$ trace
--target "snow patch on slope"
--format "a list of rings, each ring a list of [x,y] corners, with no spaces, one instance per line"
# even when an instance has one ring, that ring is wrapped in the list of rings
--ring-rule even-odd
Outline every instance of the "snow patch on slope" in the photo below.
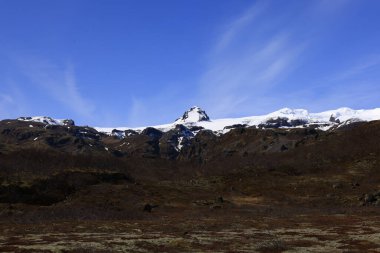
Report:
[[[35,122],[42,123],[48,125],[61,125],[63,126],[74,125],[74,121],[73,120],[65,119],[54,119],[50,117],[42,116],[37,116],[33,117],[21,117],[17,118],[17,120],[22,121],[31,122]]]
[[[236,118],[228,118],[211,120],[205,112],[199,107],[193,107],[186,111],[183,116],[175,121],[174,123],[161,125],[151,126],[161,131],[166,132],[175,128],[177,124],[182,124],[187,127],[201,127],[222,134],[230,131],[233,127],[225,128],[228,126],[240,125],[249,126],[259,126],[263,124],[271,125],[268,123],[277,119],[283,119],[287,122],[291,122],[298,121],[298,125],[293,126],[299,128],[312,125],[318,125],[318,128],[325,131],[331,129],[332,127],[359,121],[367,121],[380,120],[380,108],[365,110],[355,110],[345,107],[334,110],[331,110],[318,113],[311,113],[304,109],[298,109],[284,108],[274,112],[265,115]],[[115,129],[123,131],[130,129],[140,132],[147,127],[127,128],[129,127],[107,128],[95,127],[96,130],[110,134]]]
[[[210,119],[206,112],[199,107],[198,106],[194,106],[189,109],[189,110],[185,112],[181,118],[178,119],[173,123],[177,124],[192,123],[196,122],[209,121]]]

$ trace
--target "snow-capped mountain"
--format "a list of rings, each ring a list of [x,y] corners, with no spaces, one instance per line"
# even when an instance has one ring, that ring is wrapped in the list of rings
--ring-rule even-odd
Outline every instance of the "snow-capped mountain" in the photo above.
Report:
[[[197,136],[208,136],[212,138],[222,135],[236,128],[243,128],[276,129],[307,128],[318,129],[324,131],[330,131],[355,122],[366,121],[380,120],[380,108],[365,110],[355,110],[348,108],[342,108],[316,113],[311,113],[304,109],[296,109],[284,108],[274,112],[265,115],[236,118],[213,119],[208,116],[206,112],[199,107],[195,106],[184,113],[182,117],[168,124],[133,128],[127,127],[115,127],[107,128],[97,127],[93,128],[83,127],[69,127],[74,125],[74,121],[70,120],[59,120],[48,117],[22,117],[17,119],[20,121],[37,122],[46,126],[53,125],[65,126],[70,131],[75,134],[76,138],[83,137],[93,140],[103,138],[114,137],[109,145],[113,145],[116,138],[123,142],[115,148],[119,149],[123,148],[131,150],[125,152],[137,152],[136,145],[143,145],[147,144],[157,154],[157,150],[161,150],[161,155],[173,158],[177,157],[184,147],[191,147],[193,139]],[[103,132],[106,135],[102,135],[97,132]],[[149,138],[148,142],[143,138]],[[130,148],[130,145],[136,149]],[[30,127],[34,127],[31,123]]]
[[[210,119],[206,112],[199,107],[195,106],[184,113],[182,117],[169,124],[151,126],[161,131],[166,132],[175,128],[179,123],[191,129],[195,133],[201,129],[208,129],[220,134],[227,133],[230,129],[238,127],[246,127],[255,126],[261,128],[291,128],[314,127],[324,131],[329,129],[354,122],[365,121],[380,120],[380,108],[365,110],[354,110],[346,107],[317,113],[311,113],[304,109],[296,109],[284,108],[274,112],[265,115],[236,118]],[[130,129],[140,132],[147,127],[141,127],[133,128],[125,127],[109,128],[95,127],[100,132],[110,133],[115,129],[123,131]]]
[[[17,118],[17,120],[22,121],[32,122],[36,122],[43,123],[47,125],[55,125],[70,126],[75,125],[74,121],[70,119],[54,119],[50,117],[42,116],[36,116],[34,117],[21,117]]]
[[[197,122],[205,121],[209,121],[210,119],[206,112],[199,107],[198,106],[194,106],[184,113],[182,117],[177,119],[175,122],[175,124],[181,124]]]
[[[182,117],[178,118],[172,123],[160,125],[150,126],[163,132],[167,132],[176,128],[177,125],[182,125],[189,129],[194,134],[203,129],[211,130],[218,134],[223,134],[237,127],[250,127],[254,126],[260,128],[297,128],[310,127],[317,128],[321,130],[327,130],[360,121],[367,121],[380,120],[380,108],[364,110],[354,110],[346,107],[317,113],[311,113],[304,109],[296,109],[284,108],[274,112],[265,115],[244,117],[240,118],[211,119],[204,110],[195,105],[185,112]],[[50,117],[38,116],[40,117],[21,117],[17,119],[23,121],[38,122],[50,125],[61,125],[65,126],[74,125],[74,121],[66,119],[54,119]],[[128,127],[113,127],[109,128],[99,127],[94,127],[98,131],[123,138],[131,133],[125,133],[126,130],[139,133],[148,127],[148,126],[134,128]]]

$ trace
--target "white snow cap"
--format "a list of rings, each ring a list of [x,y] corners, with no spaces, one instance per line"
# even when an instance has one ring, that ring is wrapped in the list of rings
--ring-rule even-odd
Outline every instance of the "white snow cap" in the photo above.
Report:
[[[238,118],[210,119],[204,110],[197,106],[193,106],[184,113],[182,117],[177,119],[175,122],[161,125],[156,125],[150,126],[165,132],[175,128],[177,124],[182,124],[188,127],[199,127],[217,132],[218,133],[225,133],[230,131],[231,127],[225,128],[228,126],[238,125],[251,126],[258,126],[280,118],[280,119],[284,119],[288,122],[300,120],[302,123],[294,126],[281,126],[284,128],[288,128],[295,127],[300,128],[315,124],[321,125],[318,129],[326,131],[333,127],[353,123],[351,122],[380,120],[380,108],[361,110],[355,110],[345,107],[317,113],[312,113],[304,109],[296,109],[284,108],[274,112],[265,115],[253,116]],[[96,130],[102,132],[107,133],[111,135],[115,129],[123,131],[131,129],[138,132],[143,131],[147,126],[132,128],[123,126],[125,127],[95,127]],[[32,117],[34,118],[20,119],[18,120],[34,121],[53,120],[50,118],[43,117],[45,118]]]
[[[50,118],[52,117],[40,116],[36,116],[34,117],[19,117],[18,120],[20,121],[37,122],[46,124],[51,125],[63,125],[62,120],[56,119]]]
[[[183,116],[175,121],[175,123],[179,124],[186,123],[206,121],[210,121],[209,117],[204,110],[197,106],[193,106],[183,114]]]
[[[296,119],[307,119],[309,115],[309,113],[307,110],[303,109],[295,109],[287,108],[283,108],[279,110],[268,114],[265,116],[268,118],[286,118],[291,120]]]
[[[54,119],[50,117],[42,116],[36,116],[32,117],[21,117],[17,118],[17,120],[22,121],[33,122],[37,122],[42,123],[48,125],[60,125],[64,126],[69,125],[74,125],[74,121],[67,119]]]

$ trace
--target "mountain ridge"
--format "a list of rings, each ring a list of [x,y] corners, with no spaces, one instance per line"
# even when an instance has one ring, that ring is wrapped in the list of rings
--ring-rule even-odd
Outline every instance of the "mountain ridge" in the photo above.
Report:
[[[129,130],[135,131],[140,133],[148,127],[155,128],[163,132],[167,132],[176,128],[177,125],[183,125],[188,128],[195,134],[201,129],[210,130],[218,134],[222,134],[226,133],[232,129],[238,127],[278,128],[295,128],[312,127],[324,131],[344,125],[350,124],[354,122],[358,122],[380,120],[380,108],[355,110],[347,107],[342,107],[337,109],[314,113],[304,109],[294,109],[286,107],[270,113],[262,115],[233,118],[229,118],[213,119],[208,116],[205,110],[198,106],[193,106],[184,113],[182,117],[176,119],[174,122],[166,124],[137,127],[93,127],[98,131],[111,135]],[[41,116],[35,117],[21,117],[16,119],[21,121],[38,122],[48,125],[58,125],[69,126],[75,125],[74,121],[70,119],[54,119],[50,117]]]
[[[219,134],[223,134],[229,131],[234,126],[245,127],[249,127],[253,126],[270,128],[271,125],[276,128],[280,127],[284,128],[289,127],[307,127],[313,125],[321,130],[328,130],[334,127],[337,127],[342,124],[348,124],[352,122],[380,120],[380,108],[355,110],[347,107],[342,107],[334,110],[330,110],[317,113],[311,113],[307,110],[303,109],[298,109],[284,108],[265,115],[241,117],[237,118],[233,118],[211,119],[201,107],[194,106],[184,113],[183,117],[176,120],[173,123],[158,125],[138,127],[133,128],[129,127],[115,127],[111,128],[95,127],[99,132],[110,133],[115,129],[122,130],[127,130],[131,129],[137,131],[141,131],[148,127],[152,127],[160,130],[164,132],[174,129],[177,124],[182,124],[188,127],[201,127],[205,129],[211,130]],[[194,111],[199,112],[199,115],[192,115],[189,117],[184,117]],[[282,123],[277,120],[286,119]],[[201,120],[194,120],[198,117]]]

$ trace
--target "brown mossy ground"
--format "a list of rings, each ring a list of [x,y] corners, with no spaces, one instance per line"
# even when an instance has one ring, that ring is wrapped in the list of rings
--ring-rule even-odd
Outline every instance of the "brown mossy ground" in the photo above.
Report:
[[[278,130],[236,129],[221,137],[199,137],[174,160],[154,156],[144,157],[150,146],[145,142],[137,147],[146,149],[136,151],[136,155],[119,156],[104,150],[104,146],[119,140],[98,136],[90,129],[87,134],[94,138],[76,142],[78,137],[65,129],[47,130],[35,127],[30,137],[27,125],[7,127],[1,138],[0,157],[0,252],[346,252],[380,252],[380,144],[380,122],[371,122],[324,133],[310,130]],[[34,131],[56,137],[43,141],[40,146],[34,146]],[[76,134],[84,129],[71,130]]]

